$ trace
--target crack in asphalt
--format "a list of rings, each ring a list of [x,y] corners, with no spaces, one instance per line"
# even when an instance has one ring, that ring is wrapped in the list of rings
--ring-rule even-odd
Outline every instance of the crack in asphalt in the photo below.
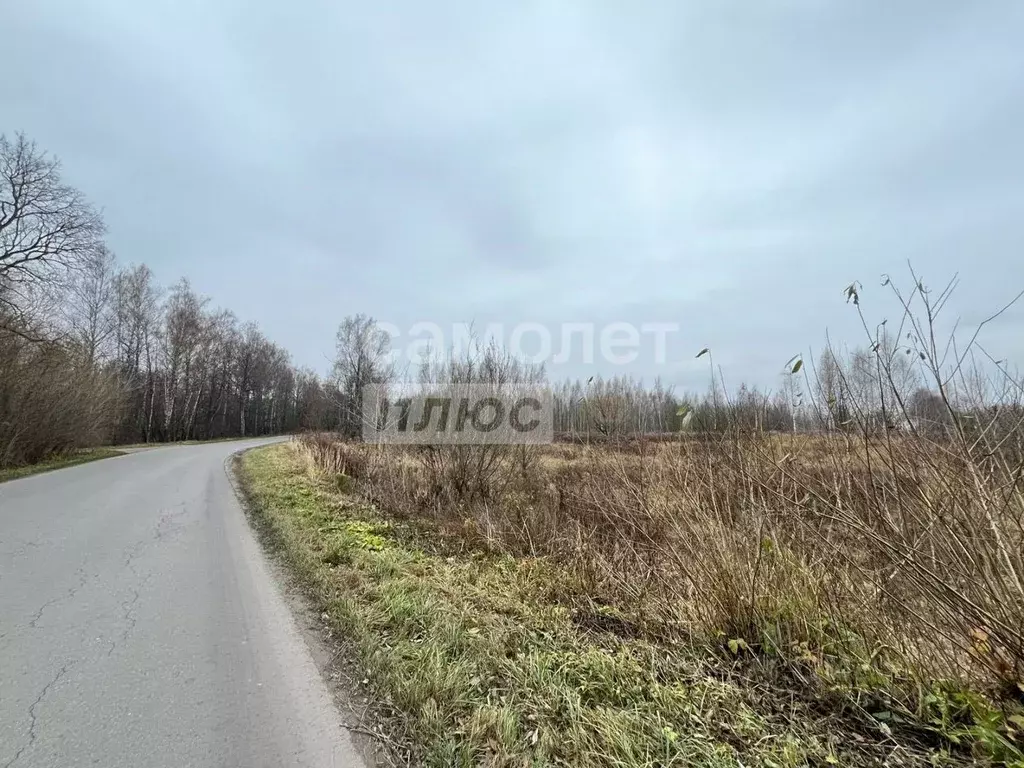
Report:
[[[145,577],[139,589],[130,586],[130,589],[133,594],[132,598],[121,603],[122,610],[124,611],[122,618],[126,625],[121,634],[120,641],[114,640],[110,641],[110,647],[106,654],[108,658],[112,655],[117,646],[125,643],[137,624],[137,620],[134,614],[136,606],[141,596],[141,590],[147,586],[152,578],[152,574]]]
[[[120,603],[124,614],[121,620],[128,623],[119,640],[112,640],[106,655],[111,656],[119,643],[124,644],[135,627],[137,621],[134,615],[136,605],[140,598],[141,590],[150,582],[151,574],[143,575],[135,567],[134,562],[149,543],[163,541],[168,537],[184,529],[185,526],[173,525],[176,517],[187,510],[187,503],[184,502],[162,510],[150,536],[140,540],[124,550],[124,567],[130,570],[141,583],[140,588],[130,587],[133,596],[130,600]],[[85,570],[85,560],[77,570],[78,583],[68,589],[62,594],[43,603],[30,619],[27,626],[32,629],[39,629],[38,624],[47,609],[66,601],[73,599],[77,592],[88,584],[90,577]],[[23,548],[29,546],[39,546],[34,542],[22,542]],[[4,639],[8,633],[0,633],[0,640]]]
[[[28,732],[28,740],[2,768],[9,768],[20,759],[24,752],[30,748],[36,740],[36,728],[37,724],[36,709],[45,697],[51,688],[63,677],[75,662],[69,662],[60,668],[52,680],[46,684],[36,699],[28,708],[28,715],[30,720]]]
[[[85,586],[89,582],[89,577],[85,572],[84,563],[75,571],[79,578],[79,584],[69,588],[65,593],[45,602],[32,617],[28,623],[29,627],[35,629],[42,616],[46,609],[56,604],[73,598],[77,592]]]
[[[131,570],[134,574],[138,575],[133,566],[133,560],[139,556],[141,550],[147,542],[147,539],[143,539],[124,549],[125,558],[123,566]]]
[[[185,526],[171,524],[176,522],[175,518],[187,512],[187,502],[184,501],[169,508],[162,509],[155,527],[154,540],[161,541],[166,537],[184,530]]]
[[[160,530],[165,518],[161,516],[150,537],[145,538],[125,549],[123,567],[127,568],[141,582],[139,588],[129,587],[132,593],[131,599],[120,603],[123,613],[122,620],[128,624],[122,632],[119,640],[112,640],[106,655],[111,656],[119,643],[123,644],[128,638],[137,623],[134,612],[141,595],[141,591],[151,580],[151,574],[142,575],[135,566],[134,562],[148,543],[161,540],[165,532]],[[77,570],[78,583],[68,589],[62,594],[43,603],[30,619],[27,626],[32,629],[39,629],[38,624],[47,610],[60,603],[70,600],[84,587],[89,583],[90,577],[85,570],[85,560]],[[0,634],[0,640],[4,639],[8,633]]]
[[[17,549],[0,551],[0,556],[9,557],[13,560],[23,555],[30,548],[39,549],[42,545],[35,541],[30,541],[18,540],[14,543],[18,544]],[[0,539],[0,543],[7,543],[8,540]]]
[[[123,565],[140,581],[139,587],[128,587],[132,593],[131,599],[122,602],[121,607],[123,611],[122,621],[126,623],[119,640],[111,640],[106,655],[109,659],[119,645],[126,643],[137,623],[135,611],[142,592],[152,579],[153,573],[144,575],[139,572],[134,563],[149,543],[162,541],[166,535],[174,530],[169,531],[163,530],[164,525],[173,517],[173,511],[186,505],[183,503],[162,512],[153,530],[151,537],[140,540],[124,550],[125,558]]]

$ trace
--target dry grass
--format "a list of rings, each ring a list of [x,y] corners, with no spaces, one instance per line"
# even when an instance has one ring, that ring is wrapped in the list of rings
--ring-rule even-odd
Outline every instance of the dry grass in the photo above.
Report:
[[[849,746],[842,763],[1024,765],[1024,428],[1024,387],[971,339],[967,346],[938,342],[934,324],[954,285],[935,296],[916,278],[912,294],[892,289],[905,313],[896,323],[865,329],[870,346],[845,362],[830,350],[807,386],[821,431],[810,436],[767,432],[752,400],[716,403],[701,432],[649,439],[616,431],[597,442],[527,448],[497,445],[364,446],[310,434],[299,443],[300,454],[337,493],[355,493],[387,526],[396,549],[458,564],[493,557],[516,565],[505,577],[527,579],[515,570],[536,563],[543,569],[543,597],[488,583],[532,615],[560,607],[580,619],[576,624],[659,658],[729,680],[777,738],[784,730],[798,746],[783,759],[758,753],[758,728],[727,737],[705,734],[730,759],[797,765],[832,762],[837,754],[830,733]],[[559,732],[568,751],[544,753],[567,764],[635,765],[626,752],[591,752]],[[648,701],[645,718],[617,733],[628,744],[667,711]],[[447,710],[439,717],[447,732],[461,734],[467,714]],[[511,670],[492,676],[486,693],[516,689]],[[569,654],[585,654],[586,640],[545,627],[564,642]],[[450,370],[468,382],[481,368],[469,361]],[[672,764],[656,757],[647,744],[640,765]],[[470,622],[490,609],[474,605],[460,609]],[[586,672],[573,682],[585,691],[593,682]],[[594,728],[595,710],[573,727]],[[455,577],[444,589],[457,592],[468,586]],[[856,284],[846,294],[860,313]],[[612,699],[624,706],[642,708],[636,699]],[[694,676],[671,678],[686,689]]]
[[[32,475],[69,467],[93,461],[123,455],[123,451],[107,448],[98,448],[96,449],[88,449],[51,457],[37,463],[0,469],[0,483],[25,477]]]
[[[698,641],[651,633],[636,617],[591,595],[580,573],[549,557],[519,557],[470,549],[463,543],[424,536],[431,526],[394,519],[340,488],[336,476],[315,468],[306,451],[294,443],[261,448],[244,455],[242,476],[258,520],[298,573],[329,620],[355,644],[375,695],[399,715],[417,758],[429,766],[724,766],[926,765],[930,753],[918,744],[886,738],[883,724],[865,722],[800,694],[798,683],[752,676],[748,661]],[[954,764],[933,750],[936,764]]]
[[[535,454],[493,446],[487,461],[438,461],[437,453],[455,448],[400,449],[340,443],[326,437],[306,437],[302,449],[322,472],[356,488],[392,521],[409,521],[442,537],[419,545],[449,552],[477,552],[544,559],[570,574],[580,593],[595,604],[609,607],[636,633],[660,643],[701,645],[760,684],[777,685],[871,730],[879,725],[908,750],[1009,762],[1021,759],[1024,601],[1015,575],[1021,573],[1021,499],[1001,463],[959,455],[951,447],[903,435],[865,440],[842,434],[807,438],[750,434],[623,446],[553,446]],[[450,477],[452,471],[471,472],[486,465],[487,480]]]

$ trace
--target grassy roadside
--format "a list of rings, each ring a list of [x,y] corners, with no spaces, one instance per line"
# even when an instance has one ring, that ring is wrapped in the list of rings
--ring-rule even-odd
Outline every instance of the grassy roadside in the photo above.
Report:
[[[699,647],[649,638],[636,625],[589,601],[568,574],[546,561],[431,550],[422,535],[384,519],[371,507],[344,492],[345,483],[317,474],[292,444],[281,444],[248,452],[241,458],[241,478],[258,520],[336,628],[355,644],[376,693],[400,712],[423,763],[434,766],[707,766],[904,765],[929,764],[886,741],[885,732],[870,733],[782,690],[765,687],[742,674],[738,664]]]
[[[41,462],[30,465],[0,469],[0,483],[42,473],[65,468],[98,460],[124,455],[123,451],[110,448],[97,448],[81,451],[71,455],[57,457]]]
[[[123,455],[128,451],[141,449],[197,445],[209,443],[231,442],[249,440],[253,438],[230,437],[210,440],[191,440],[160,443],[147,443],[127,444],[89,449],[84,449],[73,454],[55,457],[29,465],[5,468],[0,468],[0,483],[42,473],[65,468],[98,460]]]

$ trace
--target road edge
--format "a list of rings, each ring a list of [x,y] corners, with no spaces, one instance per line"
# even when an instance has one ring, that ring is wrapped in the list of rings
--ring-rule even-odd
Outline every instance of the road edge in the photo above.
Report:
[[[63,458],[46,460],[32,464],[4,469],[0,469],[0,484],[31,478],[39,475],[71,468],[94,462],[127,455],[129,452],[120,449],[107,447],[99,447]]]
[[[408,757],[399,753],[398,744],[386,734],[391,730],[390,719],[381,706],[359,691],[360,681],[365,680],[354,646],[331,627],[322,611],[318,609],[308,587],[290,566],[249,490],[242,467],[243,456],[250,451],[264,449],[271,446],[253,446],[231,453],[224,461],[225,472],[250,528],[260,546],[280,594],[288,607],[318,671],[332,698],[342,724],[363,760],[366,768],[386,768],[411,765]]]

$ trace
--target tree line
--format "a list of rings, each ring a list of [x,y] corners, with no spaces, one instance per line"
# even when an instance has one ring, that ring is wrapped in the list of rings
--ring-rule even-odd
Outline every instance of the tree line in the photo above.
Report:
[[[777,388],[765,390],[745,383],[730,391],[707,348],[697,355],[709,363],[709,385],[704,392],[679,392],[659,379],[649,383],[630,376],[549,381],[542,366],[519,365],[508,352],[493,345],[472,347],[461,356],[442,353],[415,372],[396,370],[390,359],[389,336],[366,314],[346,318],[338,328],[336,358],[331,381],[337,428],[348,439],[358,439],[362,430],[361,393],[366,386],[415,381],[421,384],[498,382],[513,374],[531,385],[548,384],[552,393],[555,435],[566,440],[583,441],[640,435],[677,435],[681,433],[772,432],[884,434],[895,431],[914,431],[938,438],[954,429],[970,431],[985,425],[1002,433],[1012,432],[1024,417],[1024,391],[1010,371],[978,365],[977,355],[964,353],[950,365],[939,351],[922,342],[922,328],[905,339],[882,328],[863,345],[846,350],[829,345],[814,359],[798,356],[784,365]],[[914,289],[919,298],[927,296],[922,286]],[[912,325],[912,313],[902,325]]]
[[[232,312],[214,307],[184,279],[169,287],[158,285],[149,266],[120,264],[104,241],[105,229],[101,215],[78,190],[63,182],[60,162],[22,135],[0,138],[0,466],[34,462],[49,455],[97,445],[267,435],[303,429],[334,429],[338,423],[337,389],[310,370],[295,368],[286,350],[266,338],[255,323],[243,323]]]
[[[912,345],[899,343],[883,332],[870,344],[843,351],[830,346],[805,366],[802,356],[789,362],[780,376],[778,388],[765,390],[744,383],[730,391],[715,368],[709,350],[700,352],[709,361],[709,385],[704,392],[678,392],[658,378],[649,383],[630,376],[549,381],[542,366],[517,365],[508,352],[492,345],[474,348],[462,357],[441,354],[414,373],[397,371],[389,360],[389,338],[369,316],[361,315],[346,318],[339,327],[332,383],[336,391],[339,431],[352,440],[359,437],[362,427],[360,392],[368,385],[415,380],[420,384],[448,382],[477,383],[507,379],[511,370],[525,382],[551,387],[555,435],[574,441],[599,440],[621,436],[745,431],[754,432],[861,432],[880,434],[896,430],[919,430],[936,436],[949,430],[957,416],[988,423],[993,405],[1003,414],[999,420],[1015,419],[1024,413],[1019,390],[1008,377],[998,389],[978,371],[958,365],[958,374],[942,388],[935,383],[935,374]]]
[[[338,327],[336,357],[330,376],[293,366],[287,351],[229,311],[215,308],[184,279],[169,287],[159,286],[146,264],[121,264],[106,245],[103,219],[82,193],[62,180],[60,163],[21,134],[10,140],[0,134],[0,466],[37,461],[45,456],[96,445],[255,436],[303,430],[332,430],[357,439],[362,428],[361,393],[366,386],[400,379],[390,360],[390,338],[366,315],[347,316]],[[906,310],[897,333],[867,329],[868,346],[841,353],[830,347],[805,367],[801,357],[790,361],[775,392],[744,386],[728,392],[707,348],[698,354],[709,362],[709,387],[705,393],[678,393],[656,380],[651,386],[628,377],[552,383],[556,433],[576,440],[628,434],[675,434],[685,431],[817,431],[919,429],[942,432],[954,425],[961,431],[993,420],[1016,422],[1024,416],[1019,380],[1000,368],[993,380],[963,354],[949,372],[929,330],[950,289],[934,304],[915,275],[915,291],[906,297],[893,289]],[[519,370],[502,350],[490,349],[462,361],[440,360],[418,372],[419,378],[477,377]],[[547,381],[542,368],[529,368],[531,382]],[[853,285],[847,292],[860,314],[859,298]],[[923,320],[910,309],[914,301],[923,305]]]
[[[1024,419],[1024,393],[1009,376],[1001,387],[993,377],[975,371],[941,388],[929,383],[927,366],[884,337],[877,343],[844,351],[827,348],[810,364],[791,362],[775,390],[742,384],[730,392],[714,371],[709,372],[709,385],[704,392],[677,392],[657,378],[652,384],[627,376],[558,382],[553,384],[555,434],[574,441],[621,436],[735,432],[820,433],[856,432],[863,434],[916,431],[935,437],[947,433],[956,422],[1013,425]]]

